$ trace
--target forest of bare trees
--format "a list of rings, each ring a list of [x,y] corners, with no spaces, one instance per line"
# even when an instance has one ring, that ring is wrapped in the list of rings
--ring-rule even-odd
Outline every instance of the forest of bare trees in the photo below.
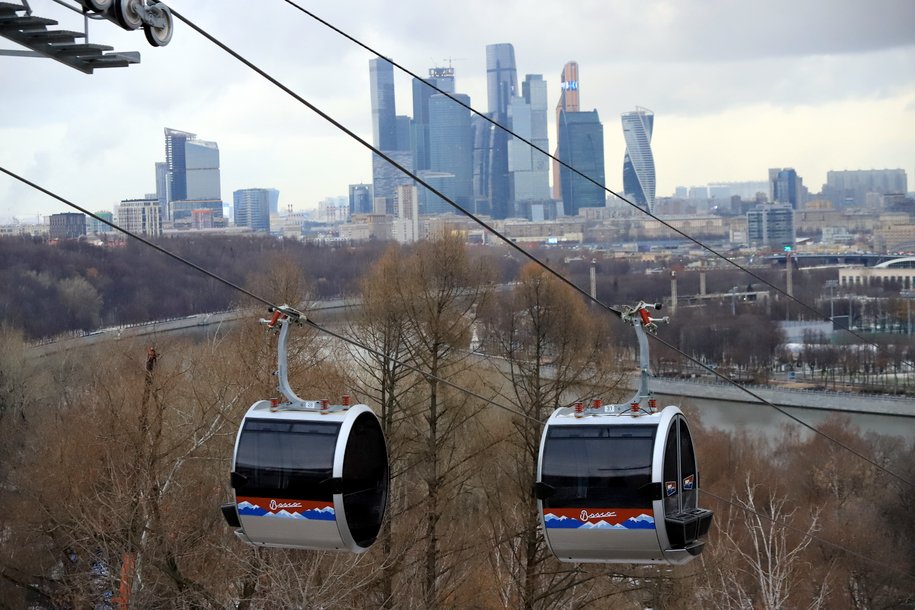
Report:
[[[0,319],[22,330],[29,340],[49,341],[63,333],[85,334],[99,328],[138,323],[229,309],[237,297],[231,289],[130,239],[123,247],[102,248],[78,241],[63,241],[54,245],[37,238],[0,238]],[[842,344],[860,342],[854,335],[839,332],[834,338],[806,336],[802,353],[787,354],[778,320],[820,319],[810,311],[775,295],[767,302],[726,301],[705,303],[701,308],[681,307],[666,337],[679,350],[744,382],[768,384],[776,367],[794,369],[806,384],[824,389],[895,393],[909,393],[915,379],[909,374],[915,348],[915,338],[901,334],[877,334],[864,337],[874,347],[858,348]],[[263,270],[282,264],[296,267],[300,282],[309,277],[309,291],[315,299],[358,298],[369,261],[379,260],[387,245],[380,243],[319,245],[261,237],[213,236],[161,238],[160,245],[238,285],[262,285]],[[795,295],[804,302],[842,317],[852,309],[857,324],[903,325],[908,318],[908,307],[891,286],[860,287],[862,299],[876,299],[869,307],[853,306],[847,298],[824,303],[824,284],[834,273],[831,269],[798,270],[794,283]],[[632,261],[606,257],[597,259],[596,292],[601,302],[617,305],[641,300],[659,301],[669,295],[670,281],[666,274],[647,274]],[[493,281],[501,285],[519,278],[521,257],[500,248],[469,248],[467,256],[489,272]],[[579,287],[588,286],[591,262],[575,250],[544,249],[534,253]],[[706,273],[708,292],[755,289],[743,272],[720,268]],[[655,367],[660,375],[709,374],[672,351],[656,350]],[[699,272],[674,258],[668,264],[677,271],[681,294],[695,294],[699,289]],[[754,269],[754,273],[778,286],[785,286],[782,269]],[[624,359],[632,359],[626,337],[616,345]],[[277,286],[264,286],[265,294],[276,294]]]
[[[747,431],[727,433],[703,425],[701,404],[687,409],[702,471],[702,503],[717,513],[706,551],[694,562],[678,568],[559,563],[545,547],[531,490],[543,421],[556,406],[591,397],[619,398],[615,385],[624,374],[617,351],[628,342],[623,330],[533,265],[519,268],[510,291],[493,291],[505,270],[469,253],[458,241],[448,239],[407,249],[395,245],[378,250],[371,268],[356,283],[361,307],[342,330],[349,344],[307,327],[295,328],[290,337],[290,382],[303,398],[332,398],[347,393],[374,409],[386,432],[392,485],[385,523],[375,546],[360,555],[254,548],[237,541],[218,509],[230,497],[229,472],[236,430],[246,409],[256,400],[275,396],[275,340],[254,319],[198,341],[168,336],[145,343],[125,340],[37,359],[30,354],[25,331],[5,322],[0,332],[0,608],[333,608],[720,608],[749,609],[820,608],[891,609],[915,605],[915,488],[876,470],[829,440],[788,428],[774,441]],[[256,274],[247,274],[246,286],[276,302],[307,304],[319,294],[315,278],[292,257],[272,251]],[[898,439],[861,434],[837,418],[825,427],[828,434],[911,481],[915,479],[915,446]],[[701,342],[687,323],[660,330]],[[469,349],[473,336],[483,342],[486,357]]]

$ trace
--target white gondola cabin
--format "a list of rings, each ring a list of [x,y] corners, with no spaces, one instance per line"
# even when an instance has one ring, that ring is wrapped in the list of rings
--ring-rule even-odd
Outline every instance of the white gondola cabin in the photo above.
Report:
[[[272,320],[272,325],[280,324],[279,369],[280,389],[288,401],[262,400],[252,405],[244,417],[237,436],[231,474],[235,501],[222,507],[224,516],[241,540],[260,546],[363,552],[374,542],[382,525],[388,494],[388,464],[385,442],[379,420],[366,405],[349,405],[347,396],[341,405],[330,405],[325,401],[300,400],[288,386],[286,375],[285,344],[288,321],[284,314]]]
[[[712,518],[712,512],[698,507],[699,473],[687,420],[677,407],[669,406],[659,412],[647,387],[648,369],[647,339],[642,326],[653,332],[656,320],[646,314],[644,302],[626,311],[621,317],[635,327],[641,348],[642,380],[640,390],[627,405],[602,405],[599,401],[556,410],[547,422],[542,436],[535,489],[542,528],[548,545],[559,560],[570,562],[647,563],[686,563],[701,553]]]

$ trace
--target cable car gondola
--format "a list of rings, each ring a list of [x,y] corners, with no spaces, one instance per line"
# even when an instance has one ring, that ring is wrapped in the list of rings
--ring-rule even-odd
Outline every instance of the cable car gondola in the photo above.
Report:
[[[253,404],[245,415],[237,436],[232,466],[231,481],[235,497],[234,502],[222,506],[223,515],[241,540],[258,546],[363,552],[373,543],[379,532],[385,511],[389,484],[386,445],[378,419],[367,405],[350,405],[346,396],[341,405],[329,405],[327,401],[302,400],[292,392],[287,380],[286,339],[290,317],[300,315],[289,307],[277,309],[268,326],[273,329],[279,323],[278,368],[279,388],[287,401],[262,400]]]
[[[645,563],[685,564],[701,553],[713,515],[712,511],[698,507],[699,474],[688,424],[681,410],[671,405],[658,412],[655,400],[648,388],[649,363],[646,330],[653,333],[659,320],[649,317],[645,303],[640,303],[634,308],[626,308],[620,317],[635,328],[640,347],[641,381],[639,390],[627,405],[602,405],[600,401],[557,409],[548,420],[542,435],[535,488],[542,528],[549,547],[559,560],[569,562]]]

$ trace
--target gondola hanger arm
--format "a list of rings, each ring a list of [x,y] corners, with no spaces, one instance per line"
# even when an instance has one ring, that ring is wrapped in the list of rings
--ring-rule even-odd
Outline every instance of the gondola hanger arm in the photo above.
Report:
[[[268,331],[278,331],[279,335],[277,347],[277,369],[275,373],[278,380],[278,389],[286,400],[284,404],[285,408],[302,409],[316,409],[322,407],[320,402],[303,400],[291,389],[288,378],[287,337],[290,322],[301,324],[305,318],[304,314],[285,304],[278,307],[271,307],[273,315],[270,320],[261,319],[260,323],[265,324]]]

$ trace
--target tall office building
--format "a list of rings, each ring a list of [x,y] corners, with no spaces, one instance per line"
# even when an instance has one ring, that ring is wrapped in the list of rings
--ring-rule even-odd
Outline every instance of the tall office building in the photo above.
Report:
[[[785,203],[759,205],[747,212],[747,237],[750,245],[759,246],[772,249],[781,249],[787,246],[794,246],[796,239],[794,217],[794,211],[790,204]]]
[[[560,173],[563,208],[564,215],[575,216],[583,207],[602,207],[606,206],[603,130],[597,110],[591,111],[561,112],[559,122],[559,158],[565,163],[575,168],[591,180],[571,172],[567,167],[562,167]]]
[[[775,203],[787,203],[791,205],[792,209],[797,209],[805,203],[807,190],[803,185],[802,179],[793,168],[769,168],[769,201]]]
[[[455,94],[454,68],[435,67],[430,69],[428,78],[422,79],[413,79],[412,84],[413,117],[412,121],[413,169],[417,171],[430,169],[429,144],[430,135],[429,128],[429,100],[431,96],[443,92],[450,94]],[[433,84],[436,88],[429,86]]]
[[[579,67],[576,61],[566,62],[560,76],[560,97],[556,107],[557,148],[554,152],[554,157],[559,158],[558,143],[559,120],[561,112],[580,112],[580,100]],[[553,199],[558,200],[562,199],[560,163],[553,161]]]
[[[371,103],[373,126],[373,145],[410,171],[413,169],[412,153],[410,153],[410,121],[408,117],[396,115],[393,66],[388,59],[376,58],[369,61]],[[373,184],[374,198],[383,200],[379,204],[388,213],[392,213],[394,189],[397,185],[411,182],[410,178],[381,157],[373,153],[372,158]]]
[[[370,73],[370,85],[373,131],[373,143],[376,148],[384,150],[397,150],[397,126],[395,106],[395,96],[393,66],[389,60],[382,58],[376,58],[369,61]]]
[[[627,146],[623,166],[623,180],[624,192],[635,203],[643,207],[650,212],[654,206],[656,190],[656,180],[654,160],[650,145],[653,131],[654,112],[638,106],[635,111],[622,114],[622,124],[625,141]]]
[[[237,227],[246,227],[254,231],[270,232],[270,189],[258,188],[236,190],[233,194],[234,222]]]
[[[508,134],[482,118],[476,117],[473,122],[474,132],[474,190],[475,208],[496,218],[504,218],[514,215],[511,197],[511,188],[508,161]],[[513,46],[508,43],[491,44],[486,46],[488,117],[499,124],[511,129],[512,125],[507,112],[512,98],[517,95],[517,72]]]
[[[460,206],[467,208],[471,205],[473,193],[473,136],[470,111],[443,94],[437,94],[429,97],[429,146],[430,166],[429,171],[433,174],[428,177],[430,184]],[[422,211],[428,215],[454,211],[450,204],[434,194],[427,192],[420,195],[421,206],[425,201]],[[470,106],[470,97],[464,94],[453,94],[454,98]]]
[[[219,151],[216,143],[197,139],[196,134],[165,128],[166,166],[166,182],[168,217],[172,222],[190,218],[192,209],[212,209],[214,217],[221,218],[223,205],[221,197],[219,158]],[[157,203],[162,195],[157,192]]]
[[[867,193],[889,194],[907,192],[907,176],[904,169],[884,169],[882,170],[861,170],[827,171],[827,182],[822,189],[822,197],[832,202],[837,207],[850,205],[865,206]]]
[[[513,46],[509,43],[499,43],[486,46],[487,83],[488,109],[493,118],[500,122],[506,118],[511,100],[517,93],[517,71]]]
[[[354,214],[369,214],[373,212],[373,196],[371,184],[353,184],[349,186],[349,213],[351,217]]]
[[[547,110],[547,87],[542,75],[532,75],[528,74],[522,84],[522,96],[512,98],[509,108],[509,115],[512,125],[513,132],[520,137],[509,139],[508,159],[511,182],[511,197],[517,214],[521,209],[529,209],[531,202],[545,203],[550,199],[548,151]],[[522,140],[530,142],[533,147]]]

